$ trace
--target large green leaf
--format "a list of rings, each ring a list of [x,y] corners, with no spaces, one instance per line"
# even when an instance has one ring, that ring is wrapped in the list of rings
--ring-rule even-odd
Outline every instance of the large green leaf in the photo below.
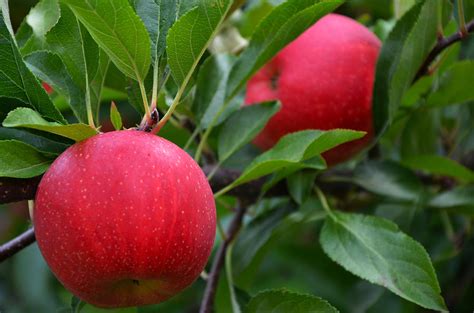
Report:
[[[199,61],[213,38],[217,33],[233,1],[231,0],[202,0],[196,8],[183,15],[172,27],[168,33],[166,50],[171,71],[173,77],[178,86],[186,85]]]
[[[239,178],[227,188],[232,188],[236,186],[280,170],[284,168],[294,166],[313,158],[330,149],[343,143],[358,139],[364,136],[364,132],[349,130],[336,129],[331,131],[309,130],[301,131],[287,135],[281,139],[274,147],[258,157],[247,167]]]
[[[45,51],[38,51],[32,53],[25,57],[25,61],[31,71],[43,81],[48,83],[56,91],[64,95],[67,99],[76,116],[80,122],[87,122],[87,112],[85,104],[85,94],[81,90],[74,82],[65,67],[63,62],[59,56]]]
[[[37,112],[27,108],[17,108],[9,113],[3,122],[3,127],[19,127],[39,130],[51,133],[78,141],[84,140],[97,134],[97,130],[92,128],[88,125],[84,124],[75,124],[63,125],[58,123],[45,121]]]
[[[451,159],[444,157],[436,155],[417,155],[403,160],[403,164],[413,169],[426,171],[426,172],[437,175],[442,175],[456,178],[464,182],[474,182],[474,172],[457,162]]]
[[[151,50],[152,62],[155,63],[164,54],[166,46],[166,38],[169,30],[176,20],[178,16],[178,11],[180,4],[180,0],[133,0],[133,4],[137,13],[141,18],[149,34],[151,42]]]
[[[440,289],[435,272],[428,254],[421,244],[399,230],[397,225],[387,220],[371,216],[335,212],[326,221],[321,232],[320,241],[323,249],[330,258],[352,273],[373,283],[383,286],[403,298],[426,308],[446,312],[446,307],[440,293]]]
[[[144,80],[149,70],[151,61],[150,48],[150,40],[146,29],[143,23],[133,10],[128,0],[86,0],[82,1],[72,0],[61,0],[65,3],[68,4],[76,16],[87,29],[99,46],[106,52],[117,67],[126,75],[140,82]]]
[[[51,155],[56,155],[60,154],[66,150],[70,146],[64,143],[58,142],[37,134],[34,134],[25,130],[0,127],[0,140],[13,140],[20,141],[34,147],[34,148],[43,153]]]
[[[320,298],[310,295],[301,294],[279,289],[281,290],[273,290],[265,291],[252,298],[244,311],[246,313],[306,313],[310,312],[325,313],[336,313],[339,311],[326,301]]]
[[[437,85],[437,89],[427,98],[427,105],[437,107],[465,103],[465,102],[474,100],[474,88],[472,88],[472,76],[474,72],[474,61],[470,60],[465,60],[454,64],[443,73]]]
[[[353,181],[369,191],[380,195],[407,201],[418,202],[423,196],[425,191],[423,186],[416,175],[409,169],[395,162],[389,161],[374,161],[361,164],[356,169],[354,174]]]
[[[20,141],[12,140],[2,140],[0,143],[0,177],[27,178],[34,177],[43,174],[52,162],[33,147]]]
[[[227,159],[246,144],[250,142],[264,127],[270,118],[279,110],[280,106],[277,102],[269,102],[245,107],[231,115],[222,128],[219,134],[218,141],[218,155],[221,162]]]
[[[0,110],[0,114],[7,114],[6,110],[10,110],[11,106],[8,105],[8,100],[3,98],[11,98],[16,99],[40,112],[44,117],[61,122],[65,122],[63,117],[53,104],[41,85],[29,70],[23,61],[15,41],[10,32],[3,15],[0,18]]]
[[[288,0],[276,8],[259,24],[252,37],[248,47],[241,55],[232,69],[229,79],[227,90],[227,99],[235,96],[249,78],[260,68],[288,44],[295,39],[321,17],[337,8],[344,1],[336,0],[321,1],[309,0]]]
[[[392,121],[399,106],[405,92],[410,86],[417,72],[431,50],[436,41],[437,28],[442,22],[438,13],[445,1],[431,0],[427,0],[418,3],[411,8],[397,23],[385,42],[381,50],[377,66],[374,90],[373,109],[373,115],[376,134],[382,133]]]
[[[205,129],[210,126],[214,118],[220,111],[225,104],[225,95],[228,78],[232,67],[236,59],[234,56],[223,54],[217,54],[208,58],[200,67],[198,75],[196,93],[193,104],[192,109],[196,116],[197,124],[201,129]],[[222,122],[243,103],[243,99],[235,99],[237,100],[227,107],[226,111],[221,114],[218,120],[214,122],[214,127]]]

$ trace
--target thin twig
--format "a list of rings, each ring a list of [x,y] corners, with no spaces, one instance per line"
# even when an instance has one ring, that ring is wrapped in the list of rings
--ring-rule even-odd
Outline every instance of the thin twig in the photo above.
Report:
[[[415,77],[414,82],[420,78],[428,73],[430,65],[436,58],[440,53],[450,46],[466,37],[466,35],[461,32],[458,32],[448,37],[440,38],[437,43],[423,63]],[[466,29],[468,33],[474,32],[474,20],[472,20],[466,24]]]
[[[27,179],[5,178],[0,178],[0,204],[10,203],[25,200],[30,200],[34,198],[38,185],[41,179],[41,176]]]
[[[31,244],[36,240],[33,227],[25,232],[8,242],[0,246],[0,263],[4,261],[8,258],[14,255]]]
[[[235,238],[241,227],[243,218],[247,210],[247,205],[240,205],[237,210],[232,220],[227,233],[226,240],[223,241],[217,252],[213,260],[212,266],[208,278],[206,287],[200,309],[198,313],[211,313],[213,308],[218,282],[220,277],[221,271],[225,263],[225,258],[227,250],[229,246]]]

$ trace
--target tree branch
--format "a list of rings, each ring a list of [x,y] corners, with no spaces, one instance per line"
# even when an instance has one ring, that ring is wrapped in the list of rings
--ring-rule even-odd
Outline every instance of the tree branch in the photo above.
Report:
[[[458,32],[448,37],[443,37],[438,40],[438,42],[429,54],[416,75],[414,81],[418,80],[420,78],[425,75],[429,73],[429,67],[431,64],[441,52],[456,42],[460,41],[467,37],[463,33]],[[472,20],[466,24],[466,28],[468,33],[474,32],[474,20]]]
[[[28,179],[4,178],[0,178],[0,204],[2,204],[20,201],[33,199],[35,195],[37,187],[41,179],[41,176]]]
[[[204,294],[199,313],[211,313],[213,308],[218,283],[222,269],[225,263],[225,258],[227,250],[229,246],[235,238],[241,227],[243,218],[247,210],[247,205],[239,205],[235,214],[228,229],[226,239],[222,243],[215,255],[212,265],[211,270],[208,277],[206,288]]]
[[[36,240],[33,227],[17,237],[6,243],[0,246],[0,263],[4,261],[8,258],[14,255],[18,252],[27,247],[31,244]]]

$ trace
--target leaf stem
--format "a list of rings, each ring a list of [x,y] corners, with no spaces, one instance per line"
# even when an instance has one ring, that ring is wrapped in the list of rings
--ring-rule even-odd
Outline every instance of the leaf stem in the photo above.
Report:
[[[237,300],[235,292],[233,279],[232,264],[232,254],[234,243],[235,242],[233,242],[229,244],[226,254],[225,259],[225,268],[229,291],[231,300],[232,310],[233,313],[241,313],[240,305],[237,301]]]
[[[144,82],[140,80],[141,81],[138,81],[142,99],[145,111],[145,117],[148,121],[151,117],[151,113],[148,101],[144,84]]]
[[[324,194],[318,186],[315,186],[315,191],[321,203],[323,208],[326,212],[328,216],[330,216],[333,220],[337,220],[337,218],[334,214],[330,208],[330,207]]]
[[[458,12],[459,24],[460,34],[464,37],[468,35],[468,31],[466,25],[465,17],[464,12],[464,7],[463,0],[457,0],[457,6]]]

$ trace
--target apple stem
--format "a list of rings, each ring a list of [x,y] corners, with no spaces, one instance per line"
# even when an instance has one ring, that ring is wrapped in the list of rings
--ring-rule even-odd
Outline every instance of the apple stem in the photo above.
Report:
[[[14,255],[18,252],[30,245],[36,240],[33,227],[32,227],[19,236],[4,244],[0,246],[0,262],[4,261],[8,258]]]

